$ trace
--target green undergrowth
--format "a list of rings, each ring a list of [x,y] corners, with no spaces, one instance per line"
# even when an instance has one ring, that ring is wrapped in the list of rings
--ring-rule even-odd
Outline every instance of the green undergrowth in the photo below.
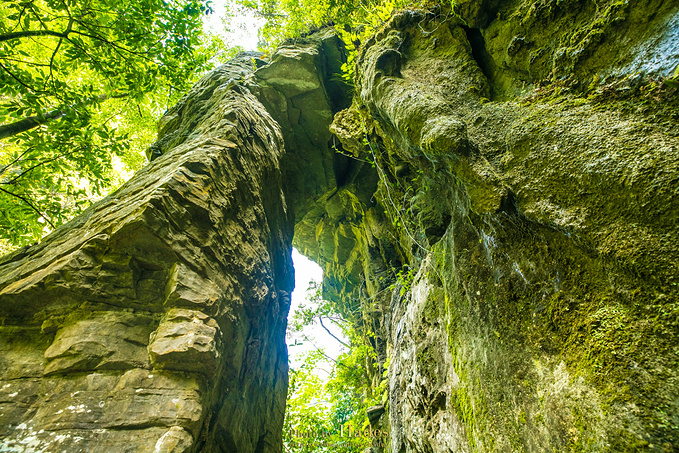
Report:
[[[323,300],[321,286],[312,282],[307,292],[308,304],[302,305],[294,314],[288,330],[289,338],[302,334],[303,340],[316,345],[316,349],[306,354],[301,364],[291,367],[283,435],[286,452],[305,453],[331,452],[336,453],[361,451],[372,446],[385,446],[388,442],[388,430],[380,426],[371,426],[367,416],[367,409],[372,406],[387,403],[387,378],[389,358],[378,364],[374,343],[374,332],[367,327],[359,314],[354,314],[350,322],[331,301]],[[334,340],[344,342],[345,350],[336,358],[328,356],[320,338],[312,338],[303,333],[306,327],[320,322],[325,326],[334,325],[342,330],[343,336]]]

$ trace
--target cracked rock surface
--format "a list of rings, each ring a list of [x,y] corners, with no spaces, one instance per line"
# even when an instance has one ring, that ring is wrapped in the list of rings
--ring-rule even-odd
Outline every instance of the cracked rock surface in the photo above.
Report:
[[[278,452],[281,448],[281,433],[287,383],[287,352],[284,340],[286,318],[293,282],[290,256],[291,228],[282,189],[280,159],[284,152],[281,130],[251,93],[228,81],[248,72],[237,61],[202,80],[183,101],[183,111],[172,113],[174,123],[191,122],[190,134],[180,134],[164,123],[164,152],[122,188],[46,238],[42,243],[4,258],[0,266],[0,426],[1,451],[175,452],[206,451]]]

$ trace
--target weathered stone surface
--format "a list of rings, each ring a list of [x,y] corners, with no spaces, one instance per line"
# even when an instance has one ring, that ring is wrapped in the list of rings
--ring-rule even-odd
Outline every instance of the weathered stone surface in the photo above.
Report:
[[[282,45],[271,57],[270,63],[255,71],[256,81],[250,88],[280,125],[286,146],[286,153],[282,161],[286,190],[296,220],[300,220],[314,204],[316,199],[341,184],[337,179],[338,165],[329,128],[335,113],[349,105],[348,86],[340,80],[343,45],[331,29],[324,29],[306,38],[301,38]]]
[[[193,443],[193,437],[185,430],[176,426],[173,426],[164,434],[160,438],[156,444],[154,449],[154,453],[183,453],[188,452]]]
[[[169,370],[192,371],[206,374],[208,378],[213,378],[216,372],[219,361],[219,346],[220,335],[219,326],[215,320],[198,311],[174,308],[170,310],[161,322],[156,331],[152,333],[148,350],[151,362],[156,367]]]
[[[287,356],[283,340],[291,286],[290,250],[294,225],[294,245],[324,267],[324,292],[364,334],[377,359],[367,365],[375,389],[387,371],[388,390],[370,423],[391,433],[391,452],[556,451],[672,451],[679,442],[677,298],[679,257],[679,156],[676,30],[677,4],[662,0],[582,2],[468,0],[455,2],[455,10],[409,11],[397,14],[363,45],[358,57],[355,97],[349,107],[348,86],[334,80],[342,59],[342,46],[328,30],[284,45],[267,63],[256,54],[245,55],[201,80],[159,123],[160,140],[148,151],[155,161],[120,190],[38,244],[0,261],[0,446],[21,451],[175,451],[278,452],[287,381]]]
[[[284,198],[279,162],[284,150],[280,129],[256,98],[235,81],[252,72],[247,57],[206,77],[170,112],[162,124],[154,162],[112,195],[91,207],[85,214],[51,234],[42,243],[4,258],[0,266],[0,332],[3,366],[0,372],[1,451],[174,452],[203,451],[280,452],[282,419],[287,382],[287,357],[284,335],[292,281],[290,250],[292,229]]]
[[[353,206],[345,217],[332,214],[331,202],[324,205],[327,216],[317,222],[316,237],[305,236],[303,242],[331,252],[316,255],[330,273],[325,286],[342,288],[344,304],[363,311],[354,321],[369,332],[365,337],[376,350],[375,383],[380,380],[381,364],[389,356],[389,425],[393,452],[515,451],[672,451],[677,442],[677,351],[676,306],[679,257],[675,182],[679,176],[678,100],[668,68],[679,55],[666,49],[675,32],[671,26],[678,9],[669,2],[606,2],[597,7],[571,2],[473,2],[459,2],[458,14],[409,11],[399,14],[363,46],[358,61],[357,97],[351,109],[336,115],[332,129],[355,158],[374,160],[379,180],[372,202]],[[641,48],[666,60],[645,74],[629,73],[630,49]],[[333,251],[348,229],[352,226],[351,253]],[[360,187],[349,185],[343,198],[366,199]],[[345,273],[356,261],[362,264],[352,277]],[[548,88],[528,91],[544,78]],[[384,215],[367,216],[370,209],[383,211]],[[571,49],[556,47],[570,38]],[[650,50],[653,32],[658,49]]]
[[[113,369],[126,369],[149,366],[149,358],[143,347],[147,344],[152,326],[156,324],[154,317],[126,312],[86,311],[77,311],[68,316],[56,334],[52,343],[43,354],[48,363],[44,370],[45,375],[56,373]]]

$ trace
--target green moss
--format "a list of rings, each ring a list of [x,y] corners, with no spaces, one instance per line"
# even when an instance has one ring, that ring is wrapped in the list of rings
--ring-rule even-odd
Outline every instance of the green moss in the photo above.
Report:
[[[433,287],[430,291],[425,302],[424,314],[427,319],[434,320],[441,318],[441,314],[439,306],[441,300],[444,292],[437,287]]]
[[[428,378],[430,382],[436,383],[438,380],[438,375],[437,371],[439,362],[441,358],[429,344],[427,346],[419,350],[416,355],[419,369],[422,374]]]

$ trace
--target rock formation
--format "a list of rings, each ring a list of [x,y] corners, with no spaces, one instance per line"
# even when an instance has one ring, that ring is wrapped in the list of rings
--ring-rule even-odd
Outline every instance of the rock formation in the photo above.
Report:
[[[0,451],[279,452],[287,380],[287,353],[283,339],[292,281],[291,244],[324,267],[324,293],[363,330],[377,355],[370,368],[375,387],[386,373],[385,410],[374,409],[371,421],[390,431],[391,452],[587,451],[672,452],[679,443],[679,303],[679,94],[679,7],[672,1],[609,1],[465,0],[448,9],[399,12],[360,48],[353,91],[337,77],[344,55],[342,44],[328,29],[285,44],[267,60],[247,53],[205,77],[159,122],[159,141],[149,150],[152,162],[119,190],[37,244],[0,260]]]
[[[221,68],[197,84],[160,124],[166,150],[122,188],[46,238],[42,243],[6,257],[0,266],[2,325],[0,440],[1,451],[174,452],[280,452],[281,434],[287,384],[287,352],[284,335],[293,280],[290,254],[292,230],[282,190],[280,159],[284,150],[281,129],[252,94],[233,82],[252,72],[249,59]]]

